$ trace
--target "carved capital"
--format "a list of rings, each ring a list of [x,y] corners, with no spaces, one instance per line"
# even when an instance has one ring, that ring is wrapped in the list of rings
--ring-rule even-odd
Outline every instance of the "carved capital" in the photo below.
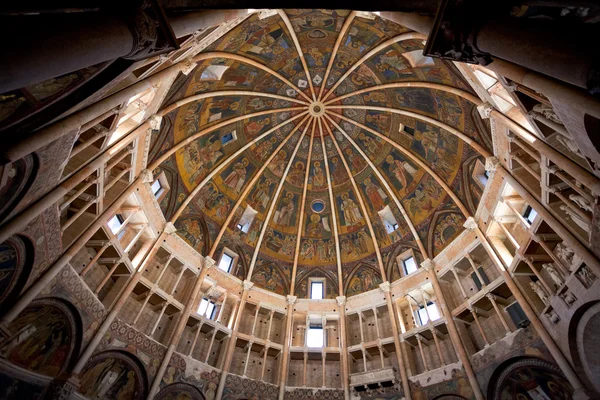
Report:
[[[292,305],[294,305],[297,301],[297,296],[288,295],[286,298],[287,304],[291,306]]]
[[[472,217],[468,217],[463,225],[463,227],[470,231],[473,231],[477,229],[478,227],[477,221],[476,221],[474,217],[470,216]]]
[[[148,169],[143,169],[140,174],[140,178],[143,183],[153,183],[154,180],[152,171]]]
[[[495,302],[497,298],[494,294],[490,293],[487,293],[486,296],[491,302]]]
[[[337,298],[336,296],[337,303],[339,307],[343,307],[346,303],[346,296],[338,296]]]
[[[510,92],[514,92],[518,90],[518,85],[514,82],[512,82],[506,85],[505,86],[506,90]]]
[[[254,285],[254,283],[248,280],[244,280],[243,283],[243,287],[245,291],[249,291]]]
[[[494,107],[490,104],[486,102],[483,102],[483,103],[477,106],[477,109],[481,118],[486,119],[490,118],[491,113],[494,109]]]
[[[491,173],[495,172],[500,165],[498,158],[492,156],[485,159],[485,170]]]
[[[422,268],[423,268],[428,271],[433,270],[434,270],[435,265],[433,261],[430,259],[426,259],[420,264]]]
[[[208,269],[212,268],[216,266],[216,261],[209,256],[205,256],[204,259],[204,268]]]
[[[159,115],[155,114],[148,119],[150,126],[150,127],[153,131],[157,131],[160,130],[162,123],[162,121],[163,117]]]
[[[560,192],[560,190],[557,190],[557,188],[553,186],[549,186],[548,188],[547,186],[547,191],[553,194],[557,194],[555,193]]]
[[[166,234],[174,234],[178,231],[177,230],[173,223],[169,222],[168,222],[165,224],[164,231]]]
[[[187,59],[183,61],[182,66],[181,72],[186,76],[196,68],[197,64],[196,62],[195,62],[191,59]]]
[[[561,170],[555,165],[553,165],[549,167],[548,166],[547,171],[550,173],[555,174]]]
[[[385,293],[389,293],[391,290],[391,284],[387,281],[382,283],[379,286],[381,290]]]
[[[161,8],[160,2],[155,0],[147,0],[140,2],[141,6],[134,8],[130,8],[126,22],[133,39],[132,51],[123,58],[134,60],[141,60],[153,56],[163,54],[178,48],[177,41],[169,25],[164,12]]]

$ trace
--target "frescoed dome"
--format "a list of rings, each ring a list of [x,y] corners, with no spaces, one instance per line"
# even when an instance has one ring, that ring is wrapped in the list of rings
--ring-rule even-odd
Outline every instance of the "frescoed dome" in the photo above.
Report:
[[[179,234],[200,253],[218,259],[226,247],[241,257],[235,273],[241,279],[250,278],[259,287],[284,295],[289,294],[292,283],[298,296],[305,296],[309,277],[326,277],[328,298],[336,297],[340,283],[346,296],[374,289],[381,281],[401,278],[395,257],[409,248],[419,253],[415,232],[432,258],[463,231],[464,218],[449,194],[449,189],[475,213],[482,191],[472,171],[481,158],[470,146],[448,129],[455,129],[485,147],[491,147],[489,135],[472,104],[440,86],[473,91],[451,63],[423,56],[424,39],[418,34],[375,15],[325,10],[287,10],[269,15],[254,14],[202,52],[206,58],[167,97],[165,105],[196,94],[212,93],[216,95],[185,105],[167,116],[166,136],[154,139],[151,158],[199,131],[219,125],[179,151],[159,168],[169,179],[171,190],[160,204],[167,219],[190,196],[194,197],[176,224]]]

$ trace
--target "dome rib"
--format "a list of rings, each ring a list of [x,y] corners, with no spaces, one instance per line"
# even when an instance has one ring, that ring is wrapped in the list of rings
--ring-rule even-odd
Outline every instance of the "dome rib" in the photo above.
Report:
[[[346,170],[360,206],[361,210],[370,233],[379,267],[382,281],[387,281],[386,277],[385,270],[381,253],[375,233],[367,210],[364,201],[363,196],[359,189],[357,184],[340,147],[328,124],[324,124],[327,130],[343,164]]]
[[[442,122],[430,117],[417,113],[409,111],[387,107],[354,105],[334,105],[327,108],[340,109],[368,110],[375,111],[382,111],[402,115],[420,120],[424,122],[432,124],[456,136],[470,146],[481,155],[486,158],[491,157],[491,153],[488,151],[481,145],[468,136],[456,129]]]
[[[325,116],[334,127],[344,135],[344,136],[354,147],[368,164],[376,175],[378,179],[384,186],[389,195],[392,199],[401,213],[411,232],[422,254],[427,258],[429,258],[428,254],[415,228],[415,227],[395,193],[392,189],[388,181],[379,170],[372,161],[354,140],[327,114]]]
[[[255,247],[249,270],[247,279],[251,280],[252,275],[263,239],[266,232],[276,204],[287,176],[296,156],[302,142],[310,125],[307,123],[297,142],[293,152],[291,155],[274,194],[260,232],[257,243]],[[300,127],[300,123],[295,129],[296,130]]]
[[[305,112],[296,117],[304,115],[305,116],[303,120],[293,128],[286,138],[282,141],[252,178],[238,198],[235,204],[230,211],[218,234],[208,255],[211,259],[214,255],[226,230],[234,216],[236,211],[248,194],[256,182],[260,177],[271,162],[284,146],[291,138],[303,123],[309,118],[308,111]],[[276,129],[273,129],[264,134],[264,137]],[[289,119],[286,123],[291,121]]]
[[[302,230],[304,223],[305,210],[309,176],[310,176],[310,171],[316,124],[316,118],[312,117],[310,123],[312,124],[312,128],[306,165],[303,190],[300,209],[299,221],[294,252],[291,280],[291,286],[289,291],[290,295],[294,295],[295,291],[297,269],[299,257],[302,234]]]
[[[346,78],[357,68],[363,63],[374,55],[390,45],[401,41],[415,39],[421,39],[426,40],[428,36],[415,32],[411,32],[409,33],[405,33],[390,39],[382,43],[371,50],[362,57],[345,72],[329,90],[322,100],[325,101]]]
[[[308,81],[313,101],[316,101],[316,97],[311,76],[302,50],[296,34],[294,29],[286,13],[282,9],[278,9],[277,12],[278,14],[285,24],[289,32],[291,38],[295,46],[298,53]]]
[[[324,138],[322,125],[323,123],[321,117],[318,120],[322,150],[324,158],[323,163],[325,167],[329,199],[332,210],[331,212],[336,254],[336,262],[338,277],[338,295],[343,297],[344,291],[343,278],[341,260],[341,255],[339,237],[337,215],[336,216],[337,207],[335,207],[332,181]]]
[[[329,60],[327,68],[320,88],[318,97],[318,101],[323,101],[322,98],[323,92],[327,84],[327,81],[340,46],[343,39],[348,29],[351,25],[353,21],[357,14],[357,11],[352,11],[347,17],[339,33],[337,38]]]
[[[306,114],[306,111],[285,121],[270,129],[261,135],[246,144],[232,154],[205,177],[189,194],[175,213],[173,214],[172,221],[174,223],[191,201],[208,182],[218,173],[231,162],[253,145],[270,135],[271,133],[296,120]],[[291,136],[291,134],[280,144],[281,148]]]
[[[332,113],[334,116],[349,122],[371,133],[389,143],[420,166],[422,168],[432,177],[436,180],[452,199],[466,217],[470,216],[469,212],[462,202],[451,189],[445,181],[433,170],[411,152],[399,144],[373,129],[352,119],[336,113]]]
[[[224,58],[241,62],[245,63],[260,69],[270,74],[283,82],[295,90],[299,94],[304,97],[307,101],[312,102],[313,100],[308,96],[299,88],[286,78],[272,69],[265,65],[249,58],[235,54],[231,53],[223,52],[211,52],[209,53],[202,53],[194,57],[192,61],[197,62],[215,58]]]

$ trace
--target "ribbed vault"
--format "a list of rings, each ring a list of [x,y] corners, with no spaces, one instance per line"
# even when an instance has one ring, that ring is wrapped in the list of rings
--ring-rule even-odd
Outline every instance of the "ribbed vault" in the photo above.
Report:
[[[402,275],[392,259],[409,248],[422,260],[434,257],[461,232],[465,213],[474,213],[482,191],[473,173],[475,162],[489,156],[488,135],[473,109],[479,101],[449,62],[422,57],[423,36],[371,14],[321,10],[281,10],[263,19],[260,14],[251,16],[196,57],[198,66],[182,85],[176,84],[168,97],[163,130],[154,136],[151,165],[157,174],[164,171],[172,189],[160,204],[167,220],[174,222],[180,235],[200,253],[218,259],[226,247],[240,256],[235,273],[242,279],[251,279],[256,285],[280,294],[306,296],[309,277],[325,278],[327,297],[355,294],[375,288],[380,282],[396,280]],[[243,226],[249,214],[255,214],[249,226]]]

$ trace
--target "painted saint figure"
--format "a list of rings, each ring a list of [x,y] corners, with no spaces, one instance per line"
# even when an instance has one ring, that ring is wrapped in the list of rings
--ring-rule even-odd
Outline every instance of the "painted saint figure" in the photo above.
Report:
[[[347,193],[342,195],[342,200],[341,209],[343,213],[346,226],[351,226],[359,224],[362,219],[359,209],[355,202],[351,199],[349,197]]]
[[[224,181],[225,185],[226,185],[237,193],[239,193],[245,181],[247,172],[246,168],[248,165],[248,159],[245,158],[241,161],[236,163],[233,167],[233,171],[226,177]]]

